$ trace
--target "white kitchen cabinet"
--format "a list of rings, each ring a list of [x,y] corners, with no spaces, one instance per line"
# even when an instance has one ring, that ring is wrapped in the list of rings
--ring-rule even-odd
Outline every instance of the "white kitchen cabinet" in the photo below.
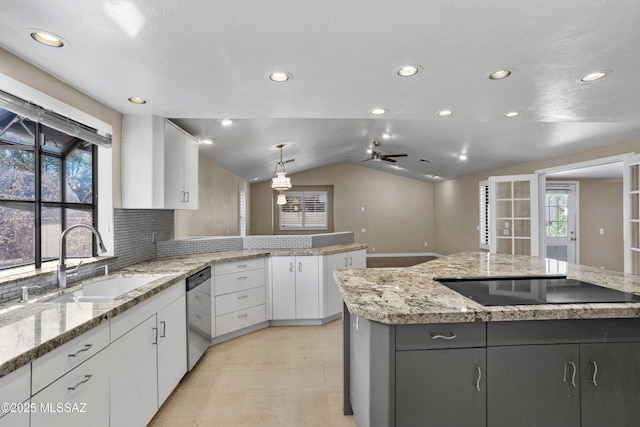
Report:
[[[214,265],[214,277],[212,297],[212,304],[214,315],[212,319],[212,332],[217,336],[228,334],[266,321],[266,291],[265,258],[258,258],[218,264]]]
[[[275,256],[271,258],[272,264],[272,319],[277,320],[304,319],[318,319],[320,315],[320,272],[318,256]]]
[[[124,208],[151,209],[198,209],[198,142],[184,131],[162,117],[147,115],[125,115],[123,119],[122,194]]]
[[[187,371],[185,282],[181,281],[157,295],[111,319],[111,343],[109,348],[111,380],[110,385],[110,405],[111,426],[145,426],[151,419],[182,377]]]
[[[343,302],[342,298],[339,292],[338,286],[333,275],[334,270],[339,269],[366,268],[366,249],[359,250],[326,255],[323,258],[324,265],[323,302],[323,317],[331,316],[342,312]]]
[[[88,426],[109,427],[109,385],[108,354],[107,350],[102,350],[85,361],[43,389],[32,397],[31,403],[34,410],[31,414],[31,427],[81,427]]]
[[[187,371],[187,355],[186,351],[181,351],[187,346],[186,317],[186,295],[183,295],[171,303],[158,312],[157,316],[158,328],[158,344],[157,349],[158,353],[157,357],[158,363],[158,406],[161,406],[185,374]]]
[[[13,408],[9,406],[9,412],[0,411],[0,427],[29,427],[30,415],[29,411],[24,411],[25,405],[30,405],[31,366],[31,364],[27,364],[0,379],[0,402],[4,403],[15,404]]]

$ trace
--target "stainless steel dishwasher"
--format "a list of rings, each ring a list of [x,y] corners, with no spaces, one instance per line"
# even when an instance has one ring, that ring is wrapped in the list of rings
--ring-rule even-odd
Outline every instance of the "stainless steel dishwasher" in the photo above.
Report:
[[[190,372],[211,343],[211,267],[207,267],[186,279],[187,307],[187,312],[188,368]]]

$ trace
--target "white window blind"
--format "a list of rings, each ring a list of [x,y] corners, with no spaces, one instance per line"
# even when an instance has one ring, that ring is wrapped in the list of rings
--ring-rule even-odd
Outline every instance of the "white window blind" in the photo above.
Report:
[[[286,192],[287,204],[279,206],[279,230],[325,230],[328,228],[327,199],[327,192],[308,191],[310,192]]]
[[[489,200],[489,185],[488,181],[480,181],[479,186],[479,243],[480,248],[490,250],[490,220],[489,211],[490,207]]]

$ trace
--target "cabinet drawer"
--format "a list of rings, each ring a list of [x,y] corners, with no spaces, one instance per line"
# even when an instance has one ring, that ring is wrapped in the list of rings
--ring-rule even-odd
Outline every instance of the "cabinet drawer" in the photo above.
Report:
[[[219,336],[231,332],[262,322],[266,321],[266,308],[265,304],[216,317],[216,335]]]
[[[252,259],[247,259],[234,262],[223,263],[214,265],[214,272],[215,276],[245,271],[265,268],[265,258],[256,258]]]
[[[408,325],[400,325],[396,327],[396,350],[440,349],[447,348],[480,347],[486,346],[486,323],[458,323],[436,324]]]
[[[265,273],[264,269],[259,269],[242,272],[239,272],[215,277],[215,295],[222,295],[242,290],[249,289],[265,285]]]
[[[266,298],[265,291],[265,286],[241,291],[215,297],[215,309],[216,316],[218,316],[226,314],[265,303]]]
[[[537,321],[489,322],[487,328],[487,346],[515,345],[546,344],[575,343],[600,343],[623,342],[640,342],[640,319],[636,318],[628,319],[591,319],[569,320],[545,320]]]
[[[103,349],[109,345],[109,324],[106,322],[91,330],[56,349],[37,359],[32,362],[32,394],[36,393],[63,375]]]

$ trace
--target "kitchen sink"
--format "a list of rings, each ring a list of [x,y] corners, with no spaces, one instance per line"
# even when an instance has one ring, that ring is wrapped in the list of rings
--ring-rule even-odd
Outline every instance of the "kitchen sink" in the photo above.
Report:
[[[110,301],[126,293],[157,279],[159,276],[139,276],[135,277],[113,277],[87,283],[83,285],[78,289],[47,300],[47,302],[101,302]]]

